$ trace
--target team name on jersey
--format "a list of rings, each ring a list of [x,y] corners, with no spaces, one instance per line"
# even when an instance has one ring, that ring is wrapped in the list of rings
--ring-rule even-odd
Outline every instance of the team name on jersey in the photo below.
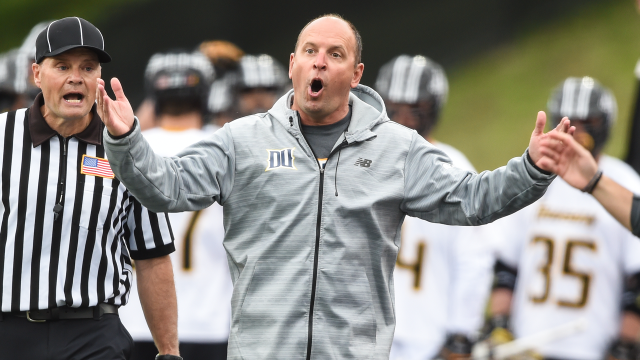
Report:
[[[294,152],[295,148],[287,148],[283,149],[267,149],[268,155],[266,172],[267,171],[278,169],[291,169],[296,170],[294,163],[295,159]]]
[[[583,222],[588,225],[592,225],[595,220],[595,217],[591,215],[572,213],[566,213],[562,212],[554,211],[542,205],[538,213],[538,218],[548,218],[560,220],[580,222]]]

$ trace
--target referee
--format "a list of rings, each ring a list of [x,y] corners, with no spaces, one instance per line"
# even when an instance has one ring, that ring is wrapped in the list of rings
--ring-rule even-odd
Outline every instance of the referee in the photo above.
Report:
[[[113,175],[103,147],[102,122],[95,109],[97,81],[101,74],[101,64],[112,60],[104,50],[104,41],[99,30],[86,20],[72,17],[51,22],[37,37],[35,63],[33,69],[36,84],[42,91],[30,108],[0,114],[0,160],[1,164],[0,185],[0,298],[2,310],[0,324],[0,357],[12,359],[128,359],[134,343],[118,317],[118,307],[126,304],[132,280],[132,258],[136,260],[138,287],[146,318],[160,353],[159,359],[178,359],[176,298],[171,265],[168,254],[175,251],[170,226],[165,214],[156,214],[143,207]]]

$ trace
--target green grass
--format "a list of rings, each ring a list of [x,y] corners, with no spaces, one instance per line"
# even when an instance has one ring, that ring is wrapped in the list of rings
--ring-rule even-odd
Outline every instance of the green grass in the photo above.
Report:
[[[32,27],[41,21],[56,19],[72,16],[81,17],[93,23],[102,19],[106,19],[127,4],[148,0],[66,0],[62,1],[50,0],[0,0],[0,12],[2,21],[0,21],[0,53],[19,46],[28,34]]]
[[[516,41],[469,60],[453,69],[449,69],[450,95],[435,137],[458,148],[465,153],[478,170],[492,169],[505,164],[512,157],[521,155],[527,146],[538,110],[546,110],[546,103],[551,90],[568,76],[592,76],[613,91],[618,101],[618,118],[605,152],[616,157],[622,157],[626,155],[630,118],[636,89],[636,82],[633,71],[640,54],[640,18],[633,1],[616,0],[582,9],[573,16],[536,29],[529,33],[518,36]]]

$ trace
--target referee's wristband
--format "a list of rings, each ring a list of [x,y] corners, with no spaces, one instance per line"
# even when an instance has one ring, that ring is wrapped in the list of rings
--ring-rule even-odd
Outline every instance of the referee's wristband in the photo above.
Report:
[[[173,355],[169,355],[167,354],[163,355],[157,354],[155,358],[157,360],[183,360],[183,358],[179,356]]]
[[[584,192],[591,194],[597,185],[601,178],[603,174],[602,170],[598,170],[598,171],[594,176],[589,182],[581,191]]]

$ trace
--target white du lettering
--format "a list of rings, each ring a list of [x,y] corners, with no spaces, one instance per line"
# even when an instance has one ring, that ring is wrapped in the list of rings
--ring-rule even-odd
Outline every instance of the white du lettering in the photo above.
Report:
[[[268,165],[267,171],[278,168],[286,168],[295,169],[294,164],[294,159],[293,152],[294,148],[288,148],[280,150],[267,150],[269,154]]]

